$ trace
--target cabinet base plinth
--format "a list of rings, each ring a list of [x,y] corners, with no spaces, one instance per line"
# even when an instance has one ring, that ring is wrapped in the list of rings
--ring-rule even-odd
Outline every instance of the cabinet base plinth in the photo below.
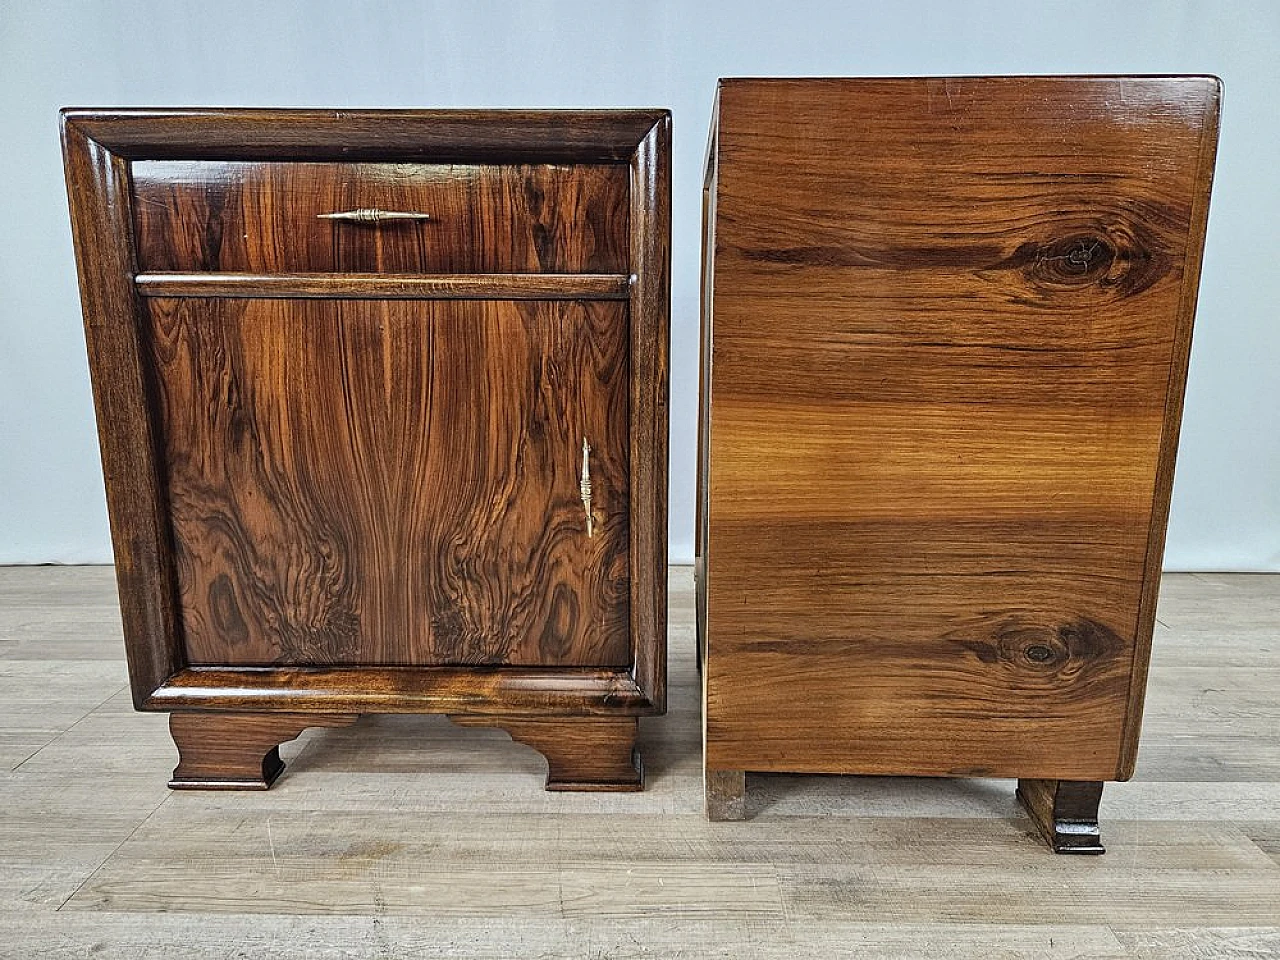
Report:
[[[638,725],[636,718],[574,718],[550,719],[480,715],[449,715],[452,722],[465,726],[490,726],[504,729],[514,740],[533,748],[547,758],[548,770],[545,786],[548,791],[633,792],[643,790],[643,766],[635,742]]]
[[[357,715],[252,714],[175,712],[170,715],[170,732],[179,753],[179,761],[168,784],[173,789],[267,790],[283,771],[285,766],[279,755],[279,745],[295,738],[307,728],[314,726],[344,726],[356,721]]]

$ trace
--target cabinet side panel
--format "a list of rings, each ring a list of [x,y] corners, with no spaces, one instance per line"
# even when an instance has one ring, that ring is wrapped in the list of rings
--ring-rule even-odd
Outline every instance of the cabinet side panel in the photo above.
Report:
[[[615,302],[202,300],[154,298],[147,302],[150,355],[159,383],[187,652],[193,665],[398,665],[627,666],[631,658],[629,630],[626,307]],[[580,488],[584,438],[589,443],[593,520],[589,532]]]
[[[1133,776],[1141,729],[1151,645],[1155,620],[1185,390],[1218,142],[1222,90],[1220,81],[1206,79],[1188,100],[1188,109],[1201,109],[1201,138],[1185,264],[1182,281],[1183,285],[1178,311],[1158,469],[1147,549],[1145,572],[1137,632],[1139,640],[1131,681],[1120,768],[1116,778],[1124,781]]]
[[[667,589],[668,424],[670,292],[670,115],[664,114],[640,141],[631,162],[631,250],[633,279],[629,318],[631,381],[630,458],[633,533],[631,542],[632,620],[636,682],[653,703],[654,713],[666,711]]]
[[[139,708],[157,687],[184,666],[175,610],[170,539],[149,399],[149,383],[140,355],[137,304],[133,288],[134,265],[128,163],[86,136],[64,117],[62,131],[66,178],[116,569],[133,698]]]
[[[721,88],[709,529],[708,763],[715,768],[1112,779],[1119,773],[1131,676],[1144,668],[1150,633],[1138,620],[1167,414],[1189,250],[1209,80],[1007,78],[994,80],[732,81]]]

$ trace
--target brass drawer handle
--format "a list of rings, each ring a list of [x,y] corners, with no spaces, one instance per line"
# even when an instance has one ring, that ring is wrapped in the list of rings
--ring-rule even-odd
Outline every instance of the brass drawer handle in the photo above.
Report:
[[[592,486],[589,461],[591,449],[586,438],[584,436],[582,448],[582,461],[580,483],[580,495],[586,514],[586,531],[589,538],[593,537],[595,520],[592,505]]]
[[[367,224],[376,224],[386,222],[417,221],[426,221],[432,219],[430,214],[414,211],[391,211],[374,208],[358,208],[353,210],[318,214],[316,218]]]

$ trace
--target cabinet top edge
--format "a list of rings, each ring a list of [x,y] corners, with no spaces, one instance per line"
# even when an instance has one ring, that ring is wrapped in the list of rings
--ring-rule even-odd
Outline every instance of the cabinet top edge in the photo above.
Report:
[[[1167,74],[1154,73],[1150,74],[999,74],[877,75],[751,76],[746,75],[718,78],[718,86],[754,84],[790,84],[901,83],[905,84],[942,81],[1020,82],[1047,81],[1070,83],[1116,82],[1152,82],[1161,83],[1190,81],[1200,83],[1207,83],[1221,87],[1223,82],[1219,76],[1207,73]]]
[[[519,119],[552,121],[561,119],[602,120],[634,119],[654,122],[671,116],[670,109],[655,107],[617,108],[333,108],[130,106],[69,106],[59,108],[59,114],[70,119],[106,120],[147,119],[160,121],[178,119],[232,119],[266,121],[276,119],[288,119],[297,122],[337,122],[370,119],[450,120]]]
[[[130,107],[125,108],[65,107],[58,111],[64,137],[83,137],[129,159],[334,158],[489,158],[507,160],[536,159],[587,161],[627,161],[654,128],[670,127],[671,112],[664,108],[624,109],[326,109]]]
[[[808,99],[816,104],[829,103],[866,111],[873,116],[910,114],[926,102],[926,113],[964,112],[977,103],[999,110],[1003,105],[1016,104],[1022,115],[1043,115],[1052,111],[1092,111],[1104,115],[1140,114],[1149,107],[1173,107],[1182,117],[1208,118],[1220,113],[1224,87],[1223,80],[1212,74],[1093,74],[1041,75],[872,76],[864,77],[724,77],[717,81],[714,103],[728,103],[734,111],[764,103]]]

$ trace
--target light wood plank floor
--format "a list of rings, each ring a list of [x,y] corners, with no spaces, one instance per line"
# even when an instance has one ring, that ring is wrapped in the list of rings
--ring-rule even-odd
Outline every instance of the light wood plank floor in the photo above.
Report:
[[[702,817],[697,682],[693,666],[691,572],[672,570],[670,715],[641,723],[650,788],[642,794],[549,794],[542,791],[542,759],[497,731],[456,728],[438,718],[367,718],[349,729],[312,731],[283,750],[290,769],[270,793],[171,793],[164,785],[176,758],[162,717],[131,710],[110,568],[0,568],[0,956],[128,958],[571,957],[593,958],[685,957],[1240,958],[1280,956],[1280,576],[1168,575],[1163,586],[1140,764],[1133,783],[1108,786],[1102,809],[1108,854],[1100,858],[1052,857],[1013,802],[1011,782],[785,776],[751,777],[752,821],[710,825]]]

